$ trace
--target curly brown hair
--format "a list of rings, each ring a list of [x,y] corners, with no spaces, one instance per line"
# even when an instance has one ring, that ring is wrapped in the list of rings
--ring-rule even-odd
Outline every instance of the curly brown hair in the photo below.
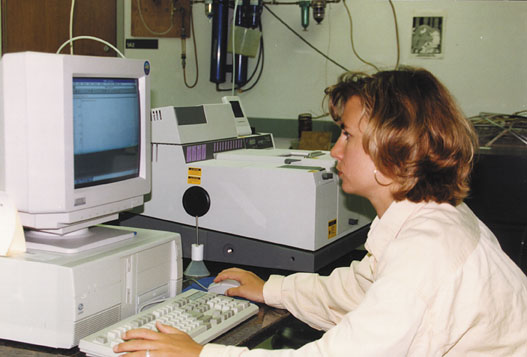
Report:
[[[398,190],[392,194],[397,201],[405,199],[415,202],[425,201],[446,202],[456,205],[467,196],[469,189],[469,177],[478,143],[477,136],[471,123],[465,118],[449,91],[429,71],[418,68],[405,67],[391,71],[381,71],[371,75],[363,73],[345,73],[339,77],[338,83],[326,89],[330,113],[335,121],[339,122],[347,101],[353,96],[358,96],[361,100],[365,114],[363,118],[368,121],[363,137],[363,146],[365,151],[372,159],[377,169],[398,184]]]

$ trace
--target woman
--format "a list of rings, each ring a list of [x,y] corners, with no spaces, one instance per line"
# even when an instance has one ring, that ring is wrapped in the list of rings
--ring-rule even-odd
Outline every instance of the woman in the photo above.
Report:
[[[503,252],[495,238],[462,201],[468,192],[468,181],[477,142],[476,136],[469,122],[463,117],[446,88],[426,70],[405,68],[401,70],[380,72],[372,76],[361,74],[344,74],[338,83],[327,90],[330,113],[343,132],[331,152],[345,192],[368,198],[378,214],[369,231],[366,246],[368,253],[362,261],[334,270],[329,277],[300,273],[287,276],[273,276],[265,283],[252,273],[237,269],[228,269],[219,274],[216,280],[237,279],[242,285],[227,292],[232,296],[239,296],[280,308],[285,308],[301,320],[318,329],[328,330],[321,338],[296,350],[265,351],[211,344],[200,346],[183,333],[166,326],[158,325],[159,333],[143,330],[130,331],[123,336],[126,342],[116,347],[116,352],[135,351],[140,356],[315,356],[527,356],[527,278]]]

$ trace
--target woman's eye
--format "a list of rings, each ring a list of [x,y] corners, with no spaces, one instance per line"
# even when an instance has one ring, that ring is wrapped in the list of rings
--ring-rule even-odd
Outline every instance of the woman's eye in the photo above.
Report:
[[[351,136],[351,134],[346,131],[342,131],[342,134],[345,138],[347,141]]]

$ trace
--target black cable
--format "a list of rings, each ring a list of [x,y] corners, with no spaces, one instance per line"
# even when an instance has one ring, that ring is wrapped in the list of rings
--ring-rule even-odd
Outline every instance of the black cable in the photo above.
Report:
[[[193,88],[197,85],[199,77],[199,71],[198,58],[196,40],[193,17],[193,12],[191,8],[190,14],[191,34],[191,35],[193,39],[194,53],[195,57],[196,75],[195,82],[191,85],[190,86],[187,82],[186,71],[186,66],[187,65],[183,64],[183,77],[185,85],[188,88]]]
[[[252,89],[256,86],[259,81],[261,77],[263,72],[265,59],[264,44],[263,33],[263,29],[261,21],[261,17],[260,19],[259,24],[259,29],[262,34],[261,38],[260,39],[260,51],[259,53],[257,62],[255,66],[255,69],[250,77],[247,81],[246,84],[250,82],[254,76],[259,66],[260,69],[258,75],[256,79],[250,87],[246,88],[241,88],[241,92],[246,92]],[[260,59],[261,61],[261,66],[260,63]]]
[[[259,73],[255,81],[250,87],[246,88],[241,88],[242,93],[243,92],[246,92],[254,88],[259,81],[262,75],[264,66],[264,53],[263,36],[260,40],[261,50],[261,56],[262,60]],[[253,76],[252,75],[250,79],[252,79]],[[258,60],[257,64],[257,66],[259,62]],[[250,80],[246,81],[249,82],[249,81]],[[252,72],[255,73],[257,72]]]
[[[337,66],[346,71],[349,72],[349,70],[332,59],[325,54],[321,51],[312,45],[293,29],[279,17],[272,11],[271,11],[267,5],[263,4],[263,7],[268,11],[280,22],[294,34],[301,40],[310,47],[325,58]]]
[[[257,62],[254,69],[252,73],[249,77],[245,84],[249,83],[254,77],[260,65],[260,61],[262,60],[263,54],[263,34],[260,39],[260,47],[258,55]],[[259,29],[262,34],[261,20],[259,24]]]

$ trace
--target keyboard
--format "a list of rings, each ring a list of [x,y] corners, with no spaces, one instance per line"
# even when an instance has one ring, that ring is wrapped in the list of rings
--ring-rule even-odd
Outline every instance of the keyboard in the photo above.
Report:
[[[198,343],[203,344],[208,342],[228,331],[258,312],[258,306],[245,300],[241,300],[210,292],[206,292],[194,289],[190,289],[178,295],[116,323],[80,340],[79,349],[87,355],[103,357],[118,355],[113,352],[113,346],[124,341],[120,337],[125,331],[137,328],[145,328],[157,331],[154,324],[158,320],[165,324],[170,325],[187,333]]]

